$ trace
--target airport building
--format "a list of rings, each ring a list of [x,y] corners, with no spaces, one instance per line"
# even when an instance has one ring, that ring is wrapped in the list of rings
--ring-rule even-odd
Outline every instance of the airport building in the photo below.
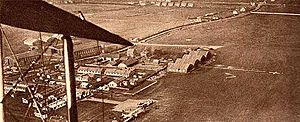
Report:
[[[200,64],[204,63],[205,60],[210,57],[211,53],[208,51],[204,51],[198,50],[196,51],[192,51],[188,54],[183,55],[183,57],[181,58],[176,59],[175,63],[169,63],[167,69],[168,73],[169,72],[186,73],[190,71],[192,69],[196,67],[197,67],[198,64]]]

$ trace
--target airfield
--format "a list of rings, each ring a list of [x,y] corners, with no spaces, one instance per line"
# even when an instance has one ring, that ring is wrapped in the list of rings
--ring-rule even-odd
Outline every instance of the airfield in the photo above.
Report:
[[[300,121],[300,75],[300,41],[299,43],[300,35],[300,16],[286,16],[249,14],[249,15],[226,20],[221,20],[213,22],[193,25],[177,31],[172,32],[159,38],[146,42],[152,44],[168,44],[220,46],[216,51],[218,55],[213,63],[207,66],[200,67],[188,74],[176,74],[171,73],[160,79],[158,83],[152,87],[132,97],[135,99],[154,99],[158,101],[157,108],[150,110],[147,114],[136,120],[146,122],[188,122],[211,121]],[[70,12],[76,14],[79,10],[83,12],[87,20],[114,33],[116,33],[127,39],[138,38],[142,38],[159,32],[163,30],[184,24],[189,22],[188,17],[193,17],[209,13],[222,11],[233,10],[238,6],[228,5],[229,6],[210,5],[199,8],[173,8],[169,7],[141,6],[100,4],[58,4],[57,6]],[[34,32],[5,26],[5,30],[16,52],[21,52],[28,49],[24,44],[20,45],[25,38],[30,37],[38,37],[38,32]],[[79,120],[96,121],[101,121],[102,103],[84,102],[79,102]],[[300,12],[297,8],[291,7],[274,9],[269,7],[261,8],[260,11],[285,12]],[[105,110],[108,114],[113,105],[109,104]],[[58,111],[62,114],[60,115],[66,115],[65,108]],[[227,74],[233,74],[235,77],[229,79]],[[111,118],[110,114],[104,118],[107,119]]]

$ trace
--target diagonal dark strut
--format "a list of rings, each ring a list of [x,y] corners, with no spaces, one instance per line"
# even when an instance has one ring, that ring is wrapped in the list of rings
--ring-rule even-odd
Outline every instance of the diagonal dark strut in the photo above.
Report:
[[[99,27],[87,21],[83,21],[78,17],[72,14],[41,0],[0,0],[1,8],[0,12],[1,17],[0,22],[1,23],[12,26],[31,30],[44,32],[55,33],[74,36],[84,38],[113,43],[118,44],[127,45],[131,46],[133,44],[119,36],[111,33],[110,32]]]

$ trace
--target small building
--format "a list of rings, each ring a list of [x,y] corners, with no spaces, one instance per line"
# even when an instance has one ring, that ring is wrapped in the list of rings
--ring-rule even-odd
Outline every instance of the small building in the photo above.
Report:
[[[99,74],[100,75],[102,71],[102,68],[96,67],[88,67],[80,66],[77,71],[77,73],[88,74]]]
[[[136,86],[137,84],[137,80],[139,79],[131,79],[130,81],[129,79],[129,84],[132,86]]]
[[[169,2],[163,2],[162,1],[161,6],[166,7],[168,3]]]
[[[240,10],[240,12],[245,12],[246,10],[245,6],[244,8],[243,6]]]
[[[118,66],[119,68],[123,68],[130,67],[138,63],[138,60],[133,58],[131,58],[123,62],[121,62]]]
[[[191,8],[194,7],[194,3],[187,3],[187,7]]]
[[[114,80],[108,83],[108,87],[113,88],[114,88],[122,86],[122,82],[118,80]]]
[[[98,90],[107,91],[109,91],[109,86],[105,84],[106,85],[100,86],[99,85]]]
[[[186,7],[187,6],[187,2],[181,2],[180,8],[181,7]]]
[[[238,15],[238,11],[236,10],[235,10],[231,13],[234,15]]]
[[[76,79],[74,80],[81,82],[88,82],[89,80],[89,76],[78,76],[74,78]]]
[[[182,2],[176,2],[175,1],[174,6],[179,7],[180,7],[181,3]]]
[[[154,4],[157,6],[161,6],[161,2],[158,1]]]
[[[157,66],[160,62],[160,60],[158,59],[153,59],[153,64],[157,64]]]
[[[128,80],[124,80],[123,82],[122,80],[122,85],[126,87],[129,85],[129,81]]]
[[[80,85],[81,88],[89,88],[89,83],[85,82],[82,82]]]
[[[170,7],[174,6],[174,2],[168,2],[167,6],[168,5]]]

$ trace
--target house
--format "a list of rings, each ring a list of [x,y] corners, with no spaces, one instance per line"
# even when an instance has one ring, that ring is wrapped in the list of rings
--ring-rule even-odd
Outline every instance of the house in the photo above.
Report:
[[[182,1],[180,7],[186,7],[187,6],[187,2]]]
[[[136,78],[137,79],[133,79],[129,80],[129,84],[132,86],[136,86],[137,84],[138,79]]]
[[[192,3],[187,3],[187,7],[193,8],[192,7],[195,5]]]
[[[77,81],[82,82],[88,82],[89,80],[89,76],[78,76],[74,79]]]
[[[114,80],[108,83],[108,87],[113,88],[114,88],[122,86],[122,82],[118,80]]]
[[[123,68],[130,67],[138,63],[138,60],[133,58],[128,58],[130,59],[123,61],[125,62],[121,62],[118,66],[118,67]]]
[[[77,71],[77,73],[88,74],[99,74],[100,75],[102,71],[102,68],[96,67],[88,67],[80,66]]]
[[[127,78],[131,75],[133,70],[131,69],[106,69],[104,73],[105,75],[110,76],[119,77],[123,77]]]

